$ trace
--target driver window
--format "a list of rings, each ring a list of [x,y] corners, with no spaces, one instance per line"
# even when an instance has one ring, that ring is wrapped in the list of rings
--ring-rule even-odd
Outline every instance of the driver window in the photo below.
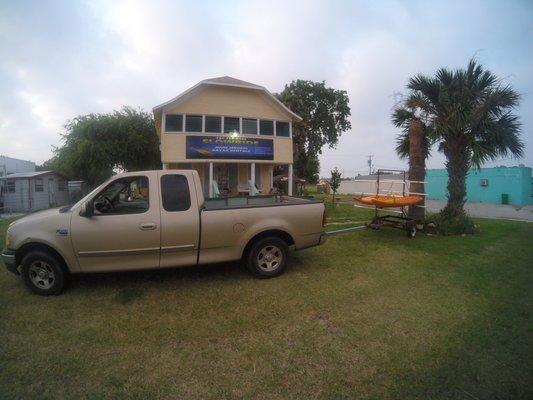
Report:
[[[149,207],[149,191],[148,178],[144,176],[128,177],[115,180],[99,194],[95,197],[94,202],[95,215],[116,215],[142,213],[147,211]]]

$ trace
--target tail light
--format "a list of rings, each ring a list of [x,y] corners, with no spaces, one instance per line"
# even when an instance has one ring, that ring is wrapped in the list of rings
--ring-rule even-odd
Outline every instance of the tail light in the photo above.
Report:
[[[324,228],[327,223],[327,213],[326,208],[324,208],[322,221],[322,225]]]

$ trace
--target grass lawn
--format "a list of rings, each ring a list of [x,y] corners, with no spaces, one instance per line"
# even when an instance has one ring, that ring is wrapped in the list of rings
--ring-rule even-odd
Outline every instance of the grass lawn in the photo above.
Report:
[[[410,241],[400,230],[362,231],[331,238],[324,246],[294,253],[284,276],[269,280],[256,280],[234,264],[217,265],[165,271],[76,276],[63,296],[45,298],[30,294],[19,279],[2,268],[0,275],[0,399],[40,398],[197,399],[241,398],[268,399],[529,399],[533,398],[533,224],[479,219],[480,235],[461,237],[418,236]],[[369,220],[370,212],[347,206],[328,210],[332,230]],[[2,241],[7,222],[0,222],[0,234]]]

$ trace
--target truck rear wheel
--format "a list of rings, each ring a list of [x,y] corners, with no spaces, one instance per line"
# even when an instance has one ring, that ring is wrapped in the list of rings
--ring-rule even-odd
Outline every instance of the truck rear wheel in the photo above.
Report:
[[[264,237],[254,242],[250,248],[246,256],[246,265],[249,271],[256,277],[262,279],[271,278],[279,275],[283,273],[287,264],[288,252],[288,247],[285,241],[278,237],[273,236],[271,237]]]
[[[35,293],[43,296],[56,295],[60,294],[64,289],[66,274],[61,262],[52,255],[42,251],[31,251],[22,258],[21,276],[23,281],[28,288]]]

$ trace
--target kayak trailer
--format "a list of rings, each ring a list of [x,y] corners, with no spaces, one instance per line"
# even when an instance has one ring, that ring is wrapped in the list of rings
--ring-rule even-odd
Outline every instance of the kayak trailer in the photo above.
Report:
[[[408,217],[406,212],[405,207],[410,206],[424,207],[419,205],[423,200],[424,193],[409,193],[408,185],[413,182],[406,179],[406,171],[400,170],[387,170],[379,169],[377,173],[377,181],[363,181],[368,182],[376,183],[377,188],[375,194],[365,193],[361,193],[361,197],[354,197],[354,200],[366,207],[371,206],[375,207],[375,212],[374,217],[371,222],[365,225],[353,227],[332,231],[325,233],[329,236],[333,236],[356,231],[368,228],[378,230],[385,226],[400,229],[405,231],[408,238],[415,238],[417,231],[417,225],[415,220]],[[381,179],[381,175],[390,173],[403,174],[403,180],[390,180]],[[379,187],[390,182],[390,187],[388,191],[382,191]],[[394,184],[403,186],[401,191],[393,191],[392,188]],[[387,210],[391,208],[400,208],[400,211]],[[394,212],[400,215],[391,215],[390,212]],[[382,212],[389,212],[389,214],[382,214]]]

